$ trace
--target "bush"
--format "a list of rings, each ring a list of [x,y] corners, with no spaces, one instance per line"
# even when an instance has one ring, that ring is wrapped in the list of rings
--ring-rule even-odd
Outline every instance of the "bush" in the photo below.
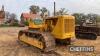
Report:
[[[29,23],[30,22],[26,21],[24,22],[25,26],[29,26]]]
[[[9,25],[5,24],[1,24],[0,27],[9,27]]]
[[[18,26],[20,25],[16,22],[11,25],[12,26]]]
[[[12,24],[1,24],[0,27],[18,27],[20,25],[16,22]]]

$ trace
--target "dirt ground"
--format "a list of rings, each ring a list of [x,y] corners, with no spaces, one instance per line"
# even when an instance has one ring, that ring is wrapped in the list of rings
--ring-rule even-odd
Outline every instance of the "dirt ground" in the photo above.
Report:
[[[51,54],[49,53],[47,54],[40,52],[40,50],[34,47],[30,46],[31,47],[26,47],[19,45],[17,41],[18,39],[17,40],[19,30],[26,29],[22,27],[21,28],[17,27],[1,27],[0,30],[0,56],[59,56],[52,53]],[[98,36],[97,40],[92,40],[80,39],[76,39],[73,43],[72,45],[81,46],[94,46],[95,50],[94,52],[69,52],[68,49],[68,45],[64,46],[56,46],[56,48],[55,53],[56,51],[59,55],[64,56],[100,56],[100,37]]]

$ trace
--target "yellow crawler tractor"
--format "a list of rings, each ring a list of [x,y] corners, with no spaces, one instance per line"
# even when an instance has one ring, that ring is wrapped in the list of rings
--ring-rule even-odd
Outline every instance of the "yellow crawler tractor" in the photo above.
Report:
[[[61,16],[49,17],[45,19],[37,19],[39,18],[34,19],[30,19],[29,22],[29,26],[27,30],[23,30],[19,31],[18,39],[22,42],[23,42],[30,45],[34,46],[44,51],[49,51],[53,50],[56,44],[56,40],[57,42],[58,40],[62,42],[70,44],[72,36],[73,37],[75,37],[75,20],[73,16],[67,15],[63,15]]]

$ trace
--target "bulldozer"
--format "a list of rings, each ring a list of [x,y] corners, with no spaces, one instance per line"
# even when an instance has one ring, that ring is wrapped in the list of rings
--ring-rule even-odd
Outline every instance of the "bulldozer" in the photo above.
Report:
[[[68,15],[60,15],[62,16],[58,16],[48,17],[44,19],[40,18],[36,17],[38,18],[30,19],[28,20],[29,24],[28,29],[22,30],[19,31],[18,38],[19,41],[24,43],[35,47],[40,49],[41,50],[46,51],[46,52],[50,51],[54,49],[56,45],[56,42],[60,42],[64,43],[69,44],[71,43],[71,39],[75,37],[75,20],[74,16]]]

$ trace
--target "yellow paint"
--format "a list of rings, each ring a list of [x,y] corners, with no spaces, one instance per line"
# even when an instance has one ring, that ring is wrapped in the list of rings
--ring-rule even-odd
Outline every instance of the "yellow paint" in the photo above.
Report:
[[[32,45],[41,49],[43,49],[44,45],[43,43],[34,38],[32,38],[25,36],[25,35],[24,33],[21,37],[20,35],[20,40],[31,45]]]
[[[75,37],[75,18],[73,16],[65,15],[63,16],[58,16],[58,20],[56,25],[53,30],[52,33],[55,37],[55,38],[59,39],[63,39]]]

